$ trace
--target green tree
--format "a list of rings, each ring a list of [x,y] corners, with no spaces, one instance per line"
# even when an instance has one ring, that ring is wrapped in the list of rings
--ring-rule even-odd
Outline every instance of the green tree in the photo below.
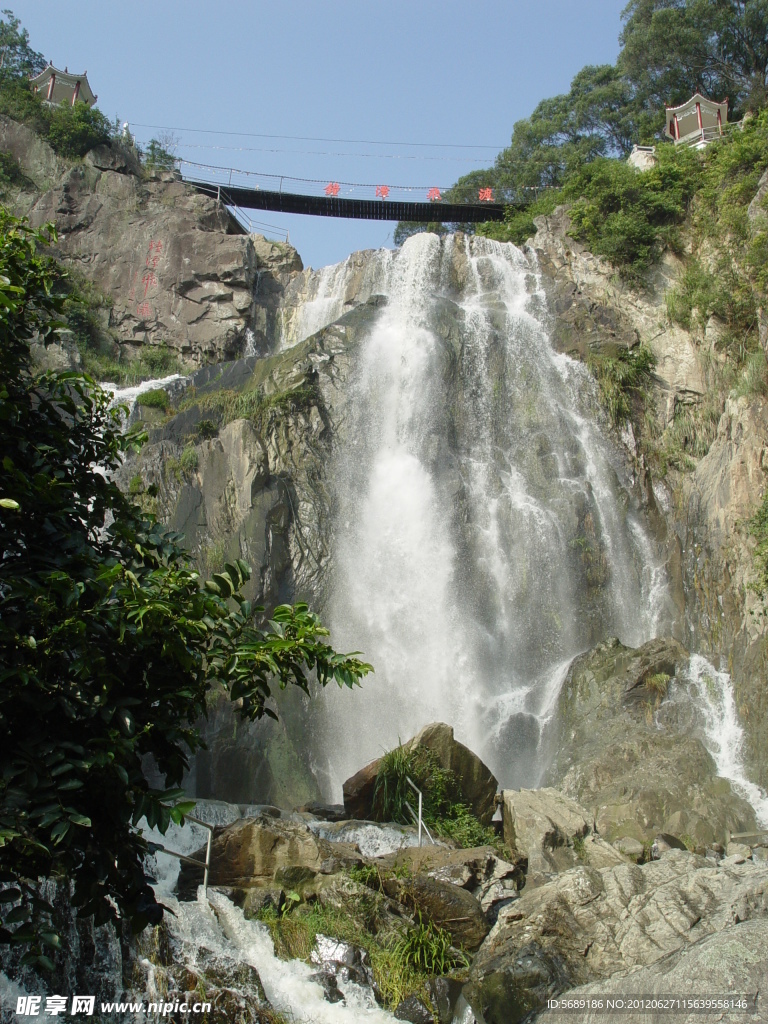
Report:
[[[0,21],[0,78],[25,78],[43,70],[47,63],[42,54],[33,50],[29,44],[29,35],[26,29],[21,28],[19,19],[8,9],[4,9]]]
[[[69,157],[81,157],[96,146],[109,143],[114,135],[115,127],[97,108],[89,106],[81,100],[72,105],[64,102],[55,108],[52,113],[48,130],[48,141],[57,152]]]
[[[146,150],[143,154],[143,159],[145,166],[152,169],[165,170],[171,170],[175,167],[176,161],[174,154],[159,141],[153,138],[148,144]]]
[[[623,46],[618,66],[638,91],[660,110],[666,105],[683,102],[698,87],[713,99],[730,98],[732,107],[764,105],[768,71],[768,0],[631,0],[622,14],[625,24],[621,37]]]
[[[163,914],[142,867],[149,846],[135,827],[142,817],[162,831],[190,810],[177,788],[200,739],[193,723],[205,714],[206,694],[211,686],[225,687],[244,719],[274,716],[273,691],[293,683],[309,693],[309,672],[324,686],[331,680],[352,688],[371,668],[353,655],[338,655],[327,642],[327,632],[305,605],[280,606],[264,628],[241,593],[249,568],[239,560],[204,582],[189,565],[177,535],[167,533],[123,495],[108,475],[139,438],[122,433],[120,415],[109,407],[109,396],[82,374],[37,374],[30,361],[29,342],[35,335],[47,341],[59,330],[63,298],[54,292],[61,270],[40,248],[55,237],[52,226],[38,233],[0,209],[0,419],[3,434],[0,491],[0,880],[10,886],[3,891],[1,941],[28,945],[25,962],[50,963],[43,946],[58,947],[34,883],[40,876],[72,880],[76,908],[99,923],[124,917],[136,931]],[[142,759],[151,755],[170,789],[151,790],[142,772]]]

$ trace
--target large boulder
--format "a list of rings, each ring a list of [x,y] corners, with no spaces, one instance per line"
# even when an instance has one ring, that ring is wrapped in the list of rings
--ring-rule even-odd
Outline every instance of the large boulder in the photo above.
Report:
[[[370,816],[372,808],[377,775],[381,759],[378,758],[364,767],[343,783],[343,800],[345,813],[350,819],[364,819]]]
[[[692,725],[690,701],[664,701],[665,694],[673,695],[685,685],[681,677],[688,664],[688,653],[672,638],[658,638],[634,650],[613,639],[607,640],[573,661],[560,692],[551,733],[551,766],[544,780],[587,808],[599,832],[608,842],[631,838],[647,846],[659,832],[672,833],[703,851],[712,842],[723,842],[726,831],[741,832],[755,828],[754,812],[748,803],[733,791],[729,782],[717,775],[716,765]]]
[[[470,951],[478,949],[488,933],[489,927],[479,901],[462,887],[421,874],[406,878],[391,877],[384,880],[384,892],[421,916],[423,920],[443,929],[450,934],[452,943]]]
[[[537,999],[553,996],[569,988],[645,967],[738,921],[765,920],[768,910],[768,866],[753,863],[713,865],[711,861],[684,851],[672,850],[640,867],[631,863],[599,870],[586,866],[564,872],[545,885],[524,891],[521,898],[500,912],[498,921],[476,955],[464,995],[484,1015],[486,1024],[517,1024],[532,1008],[527,990],[534,989]]]
[[[443,723],[433,723],[426,726],[404,746],[412,750],[423,748],[431,751],[436,757],[442,768],[452,771],[456,778],[462,799],[467,803],[475,816],[485,825],[489,824],[495,811],[498,782],[490,770],[476,754],[455,739],[453,727]]]
[[[539,876],[568,869],[583,863],[589,863],[595,867],[605,867],[623,863],[626,858],[596,835],[591,815],[581,806],[551,787],[537,790],[504,790],[503,795],[503,820],[505,844],[520,857],[527,860],[528,882],[539,881]]]
[[[502,859],[493,847],[488,846],[466,849],[451,849],[429,846],[404,848],[394,853],[377,858],[375,862],[382,872],[391,872],[397,875],[413,876],[419,874],[466,889],[478,901],[488,920],[494,923],[500,908],[518,897],[518,890],[526,883],[522,862],[512,862]]]
[[[241,819],[215,832],[211,848],[209,884],[240,889],[282,881],[290,886],[319,874],[331,874],[342,867],[362,862],[362,857],[352,845],[341,843],[330,843],[316,836],[304,823],[264,815],[256,818]],[[179,892],[193,890],[202,882],[201,871],[185,864],[179,877]],[[204,864],[206,852],[204,847],[191,856]]]
[[[414,737],[402,745],[404,749],[412,751],[423,749],[431,751],[442,768],[450,770],[456,778],[461,799],[469,806],[475,816],[485,825],[489,824],[495,812],[498,783],[490,770],[475,753],[455,739],[453,727],[443,723],[433,723],[426,726]],[[349,817],[358,818],[371,817],[377,775],[381,761],[381,757],[365,766],[343,784],[344,807]]]
[[[722,1015],[711,1016],[699,1010],[680,1010],[674,1013],[675,1024],[700,1024],[707,1019],[753,1022],[765,1021],[764,992],[765,980],[768,976],[768,918],[761,918],[735,924],[663,958],[652,965],[629,974],[569,990],[564,997],[570,1000],[592,999],[604,1002],[610,997],[654,997],[674,995],[681,998],[700,999],[704,995],[729,996],[735,999],[760,993],[757,1008],[725,1010]],[[650,1009],[631,1018],[639,1024],[669,1024],[670,1011],[661,1004],[658,1009]],[[580,1024],[613,1024],[617,1013],[585,1009],[578,1017]],[[542,1013],[537,1019],[538,1024],[562,1024],[562,1010],[553,1009]]]

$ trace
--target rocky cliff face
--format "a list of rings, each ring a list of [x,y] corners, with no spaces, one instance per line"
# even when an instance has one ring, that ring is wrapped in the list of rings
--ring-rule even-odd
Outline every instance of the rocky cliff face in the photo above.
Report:
[[[687,472],[670,468],[664,476],[652,472],[636,441],[649,424],[636,423],[622,435],[629,465],[633,465],[638,493],[643,495],[667,553],[667,570],[680,616],[672,631],[688,648],[698,651],[732,674],[740,717],[745,726],[749,772],[764,788],[768,783],[768,650],[762,603],[748,587],[754,576],[754,543],[746,525],[755,512],[768,482],[768,403],[763,397],[727,397],[722,408],[714,440],[703,458],[690,458]],[[670,322],[664,298],[684,266],[675,256],[667,255],[642,291],[624,284],[607,263],[570,238],[568,214],[561,208],[551,217],[537,219],[537,234],[531,241],[546,283],[553,317],[553,338],[560,349],[582,358],[644,343],[656,356],[655,380],[649,410],[652,431],[659,432],[672,423],[676,412],[712,400],[707,369],[722,359],[717,350],[718,325],[711,321],[703,332],[689,332]]]
[[[274,337],[277,300],[283,289],[302,268],[298,254],[289,246],[247,234],[221,204],[194,191],[171,172],[148,174],[141,169],[135,152],[117,142],[91,150],[81,162],[62,160],[28,128],[0,116],[0,149],[11,153],[18,161],[28,183],[15,200],[16,210],[29,216],[34,227],[52,221],[59,231],[58,254],[64,263],[82,272],[111,302],[107,326],[123,359],[132,359],[144,345],[165,345],[176,351],[188,366],[199,366],[266,349]]]
[[[255,568],[250,595],[267,606],[304,597],[322,606],[328,586],[332,493],[327,476],[334,440],[349,428],[348,379],[358,341],[380,312],[380,264],[372,253],[354,253],[345,267],[306,272],[292,247],[245,234],[224,209],[168,174],[146,175],[133,153],[117,144],[93,150],[82,162],[63,161],[26,128],[0,116],[0,146],[17,157],[28,184],[14,196],[14,207],[37,224],[53,219],[59,229],[59,255],[109,296],[108,328],[122,359],[131,359],[146,346],[169,345],[194,372],[171,417],[143,409],[152,436],[139,461],[124,468],[123,485],[188,539],[190,549],[205,569],[225,557],[243,557]],[[712,445],[687,473],[671,468],[664,478],[651,472],[641,444],[643,424],[635,421],[621,436],[634,492],[665,551],[674,610],[668,628],[688,649],[700,651],[733,674],[739,713],[746,728],[750,774],[768,784],[768,651],[764,615],[750,587],[754,544],[745,526],[768,483],[768,402],[759,398],[728,398]],[[698,336],[670,323],[664,297],[682,269],[676,257],[666,257],[643,292],[631,288],[569,236],[567,212],[540,219],[532,246],[547,296],[551,331],[556,347],[583,360],[645,343],[657,356],[649,421],[662,431],[680,410],[708,400],[708,364],[716,357],[717,324]],[[444,375],[455,393],[443,412],[452,416],[471,391],[461,379],[461,311],[455,301],[472,273],[462,246],[456,245],[446,270],[444,298],[435,331],[444,341]]]

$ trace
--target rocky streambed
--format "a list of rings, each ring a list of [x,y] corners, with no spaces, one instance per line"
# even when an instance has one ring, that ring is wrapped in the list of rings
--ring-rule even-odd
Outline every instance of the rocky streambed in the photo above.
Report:
[[[442,766],[454,765],[466,804],[489,820],[495,809],[494,842],[467,850],[445,836],[418,846],[417,827],[369,820],[380,761],[363,768],[345,784],[345,806],[311,804],[295,811],[266,806],[229,809],[213,835],[208,892],[199,887],[206,848],[201,845],[167,889],[174,914],[149,938],[140,938],[136,970],[175,999],[202,985],[235,1020],[270,1020],[273,1012],[297,1019],[306,1005],[295,986],[314,991],[313,1020],[403,1019],[418,1024],[502,1024],[559,1019],[547,1000],[605,995],[749,996],[752,1009],[722,1014],[720,1020],[765,1020],[760,994],[768,968],[768,833],[758,831],[753,808],[721,777],[703,745],[695,779],[680,780],[680,764],[663,756],[675,734],[664,716],[642,739],[644,758],[657,766],[656,801],[648,800],[641,775],[621,806],[611,801],[620,772],[580,803],[561,788],[497,791],[492,773],[440,723],[428,727],[402,747],[429,749]],[[574,665],[561,699],[578,685],[619,687],[630,715],[644,674],[658,675],[663,658],[671,671],[688,660],[679,645],[656,640],[635,652],[611,643]],[[248,978],[221,957],[224,938],[246,957]],[[200,813],[221,821],[223,805],[202,804]],[[694,833],[664,831],[665,822],[690,823]],[[660,1022],[662,1011],[638,1014],[638,1021]],[[674,703],[671,691],[654,712]],[[691,758],[691,736],[681,755]],[[633,800],[635,829],[628,828]],[[689,819],[681,806],[690,799]]]

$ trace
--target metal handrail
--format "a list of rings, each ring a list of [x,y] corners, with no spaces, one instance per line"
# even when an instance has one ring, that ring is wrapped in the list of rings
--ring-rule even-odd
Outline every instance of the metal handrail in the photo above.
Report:
[[[423,819],[422,811],[423,809],[423,794],[409,777],[406,776],[406,781],[416,793],[418,796],[418,816],[407,800],[405,801],[405,805],[410,812],[413,819],[418,822],[418,846],[421,847],[422,843],[422,828],[429,838],[431,843],[435,846],[435,840],[431,835],[427,826]]]
[[[153,844],[158,847],[160,851],[174,857],[183,862],[195,866],[204,867],[204,880],[203,884],[205,894],[207,895],[209,872],[211,856],[212,837],[215,826],[205,822],[191,815],[185,815],[186,820],[193,822],[209,830],[206,848],[206,856],[204,864],[195,859],[166,848],[161,844]]]

